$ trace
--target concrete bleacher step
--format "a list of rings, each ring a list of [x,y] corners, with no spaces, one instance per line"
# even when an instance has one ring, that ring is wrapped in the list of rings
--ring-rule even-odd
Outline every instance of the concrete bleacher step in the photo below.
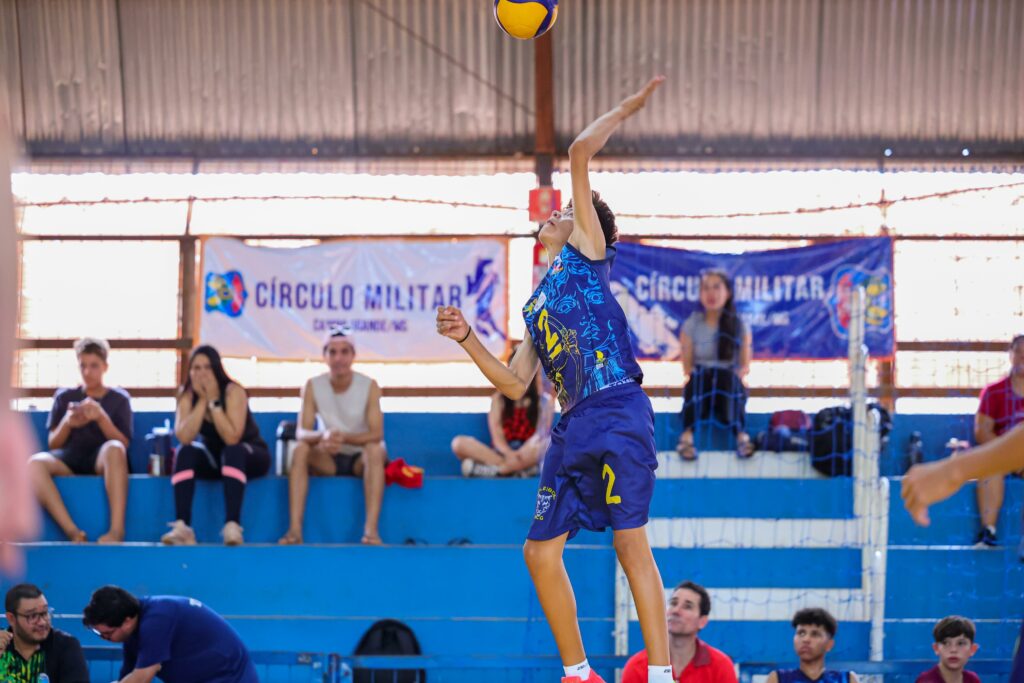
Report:
[[[886,583],[885,654],[887,658],[931,657],[931,631],[936,621],[949,614],[963,614],[975,621],[982,656],[987,659],[1011,658],[1020,627],[1020,609],[1024,568],[1017,558],[1017,545],[1020,539],[1020,501],[1024,492],[1024,481],[1008,478],[1005,498],[998,524],[1001,547],[993,549],[974,548],[972,544],[978,529],[978,519],[975,483],[970,483],[949,499],[929,508],[931,524],[927,528],[915,525],[903,507],[900,497],[900,478],[893,478],[891,486]]]
[[[971,482],[949,499],[931,507],[929,513],[931,522],[928,527],[917,526],[906,512],[899,494],[901,478],[894,478],[891,483],[889,542],[890,546],[917,545],[950,546],[965,546],[973,543],[979,527],[976,497],[976,484]],[[1024,496],[1024,481],[1013,478],[1006,481],[1005,502],[1001,509],[997,526],[1000,542],[1015,549],[1021,537],[1020,502]]]
[[[977,549],[961,546],[937,547],[921,546],[913,547],[889,548],[888,555],[886,619],[924,619],[937,620],[949,614],[968,613],[972,618],[1004,620],[1014,623],[1020,623],[1022,587],[1024,583],[1024,565],[1017,560],[1016,548]]]
[[[386,490],[381,521],[381,535],[388,543],[419,542],[442,544],[464,540],[474,543],[522,543],[533,519],[537,479],[471,479],[428,476],[422,489],[409,490],[392,486]],[[848,478],[814,480],[792,479],[658,479],[651,508],[651,518],[693,518],[834,519],[852,517],[852,483]],[[363,508],[362,481],[351,478],[312,478],[306,515],[305,540],[311,543],[356,542],[362,536]],[[157,541],[173,517],[173,493],[168,477],[131,476],[127,516],[127,542]],[[278,476],[251,481],[247,488],[242,520],[247,542],[273,543],[287,530],[287,480]],[[106,497],[100,477],[58,477],[57,483],[72,516],[91,539],[106,531],[108,517]],[[193,521],[200,543],[218,543],[224,516],[224,499],[220,482],[197,482]],[[46,519],[42,541],[66,540],[50,518]]]
[[[925,618],[909,620],[887,619],[884,626],[885,634],[884,655],[886,660],[895,659],[927,659],[935,656],[932,647],[933,638],[932,633],[936,620]],[[977,658],[1010,660],[1013,656],[1016,642],[1020,628],[1019,619],[1008,621],[973,618],[976,628],[975,642],[981,646]],[[960,614],[970,614],[970,609],[961,605]]]
[[[658,453],[659,467],[656,474],[660,478],[695,478],[748,479],[764,478],[771,479],[824,479],[825,477],[814,469],[806,452],[757,452],[749,458],[743,459],[739,458],[734,451],[702,451],[696,461],[685,461],[674,451],[663,451]]]
[[[57,625],[83,638],[87,646],[101,643],[81,626],[79,615],[93,589],[111,582],[139,594],[186,594],[204,601],[230,620],[253,649],[351,652],[359,635],[377,618],[396,617],[407,621],[421,632],[421,642],[428,653],[551,654],[553,646],[518,546],[318,546],[166,547],[150,544],[107,546],[63,544],[31,544],[26,546],[27,578],[40,585],[59,614]],[[729,586],[762,586],[783,588],[801,585],[848,587],[859,580],[855,557],[843,550],[794,551],[755,549],[751,550],[655,551],[665,576],[696,578],[713,589]],[[613,652],[614,552],[607,546],[569,545],[564,558],[577,595],[580,620],[590,649],[596,653]],[[741,639],[732,634],[727,641],[739,657],[784,656],[790,651],[789,637],[767,644],[758,638]],[[759,627],[771,623],[756,620],[729,622],[753,637]]]

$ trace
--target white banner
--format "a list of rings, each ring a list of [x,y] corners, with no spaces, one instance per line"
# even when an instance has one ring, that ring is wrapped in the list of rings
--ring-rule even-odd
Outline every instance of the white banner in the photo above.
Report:
[[[199,287],[202,342],[215,346],[223,355],[280,359],[319,359],[326,334],[334,324],[351,327],[359,358],[366,360],[439,361],[467,359],[458,344],[435,333],[436,306],[458,306],[488,349],[499,356],[505,349],[507,334],[507,240],[498,239],[355,239],[296,249],[253,247],[231,238],[210,238],[203,242],[203,273]]]

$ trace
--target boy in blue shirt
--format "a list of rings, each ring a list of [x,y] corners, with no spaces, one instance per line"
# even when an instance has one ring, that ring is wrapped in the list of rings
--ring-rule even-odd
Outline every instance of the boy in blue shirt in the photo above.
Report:
[[[796,611],[790,624],[794,627],[793,645],[800,662],[799,667],[794,669],[780,669],[769,673],[765,683],[858,683],[857,676],[852,672],[826,669],[825,655],[833,649],[838,625],[836,619],[824,608],[806,608]]]
[[[124,660],[120,674],[120,683],[150,683],[156,676],[166,683],[258,683],[258,678],[248,652],[237,633],[221,616],[195,599],[175,596],[153,596],[137,598],[123,589],[109,585],[97,589],[84,609],[83,623],[101,638],[124,645]]]
[[[645,533],[657,465],[651,404],[641,387],[642,372],[634,356],[628,323],[608,284],[617,233],[614,214],[590,187],[589,160],[600,151],[616,128],[640,109],[665,79],[659,76],[588,126],[569,147],[573,202],[563,211],[555,211],[539,230],[538,238],[547,250],[550,267],[523,310],[526,327],[525,338],[507,367],[490,353],[456,307],[439,307],[437,315],[437,332],[458,342],[501,394],[515,401],[523,396],[540,366],[554,385],[563,412],[544,460],[533,523],[524,548],[526,562],[566,671],[562,683],[604,683],[588,664],[577,620],[576,601],[562,558],[565,542],[583,528],[598,531],[611,526],[614,532],[614,547],[631,587],[649,659],[648,683],[671,683],[663,584]]]

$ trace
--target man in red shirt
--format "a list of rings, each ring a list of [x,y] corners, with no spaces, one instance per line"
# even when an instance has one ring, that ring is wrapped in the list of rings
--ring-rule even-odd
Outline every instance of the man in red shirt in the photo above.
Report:
[[[1024,420],[1024,333],[1013,338],[1010,345],[1011,372],[1006,378],[988,386],[981,392],[980,405],[975,420],[974,437],[978,445],[989,442]],[[997,546],[996,525],[1003,502],[1005,487],[1004,479],[1002,475],[979,480],[976,491],[981,527],[975,541],[976,548]]]
[[[681,683],[738,683],[735,668],[729,656],[700,640],[697,634],[708,624],[711,607],[710,596],[705,588],[691,581],[684,581],[677,586],[668,602],[667,621],[673,678]],[[648,659],[646,650],[642,650],[630,658],[623,672],[622,683],[648,683]]]

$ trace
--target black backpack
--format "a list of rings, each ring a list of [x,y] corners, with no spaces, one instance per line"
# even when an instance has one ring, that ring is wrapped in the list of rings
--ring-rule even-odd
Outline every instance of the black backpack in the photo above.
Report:
[[[821,473],[831,477],[852,475],[852,452],[853,424],[852,409],[847,406],[833,406],[821,410],[814,416],[810,437],[810,453],[812,466]],[[884,407],[877,403],[872,403],[867,406],[868,411],[876,412],[880,429],[881,449],[886,447],[893,424],[890,414]]]
[[[421,649],[414,632],[404,623],[391,619],[385,619],[373,623],[361,638],[355,650],[354,655],[421,655]],[[426,683],[426,670],[356,669],[352,672],[354,683]]]

